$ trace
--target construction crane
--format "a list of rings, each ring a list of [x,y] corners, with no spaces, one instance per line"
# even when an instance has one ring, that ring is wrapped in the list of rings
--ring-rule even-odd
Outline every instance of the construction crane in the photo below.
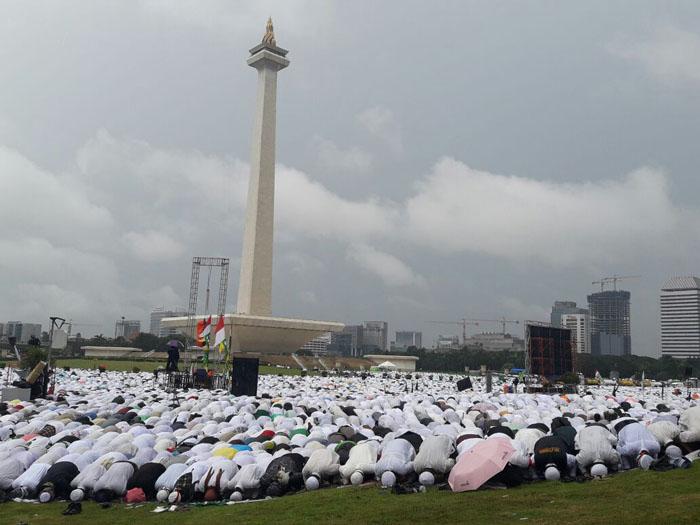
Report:
[[[502,334],[506,335],[506,324],[520,324],[520,320],[510,320],[503,317],[499,319],[467,319],[467,321],[479,323],[480,322],[491,322],[500,323],[502,326]]]
[[[613,275],[615,276],[604,277],[597,281],[592,282],[593,285],[599,284],[601,288],[602,293],[606,284],[612,283],[614,291],[617,291],[617,282],[621,280],[641,278],[641,275],[623,276]]]
[[[466,345],[466,340],[467,336],[466,334],[468,325],[478,326],[479,324],[478,322],[474,322],[466,319],[462,319],[459,321],[427,321],[425,322],[436,324],[458,325],[462,326],[462,343]]]

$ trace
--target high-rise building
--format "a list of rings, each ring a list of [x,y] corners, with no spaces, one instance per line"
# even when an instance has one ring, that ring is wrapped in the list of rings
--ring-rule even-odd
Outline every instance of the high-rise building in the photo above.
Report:
[[[326,355],[328,352],[328,348],[332,341],[332,332],[327,332],[309,341],[302,346],[300,350],[310,351],[315,355]]]
[[[125,339],[130,340],[136,337],[140,333],[141,329],[141,324],[140,320],[129,320],[121,319],[115,322],[115,339],[121,337]]]
[[[631,355],[630,307],[630,291],[612,290],[589,294],[588,299],[590,314],[591,351],[592,355]]]
[[[167,337],[171,337],[179,333],[178,328],[168,328],[161,325],[161,319],[169,317],[184,317],[189,314],[183,309],[167,310],[163,307],[159,308],[154,308],[150,315],[150,328],[149,332],[152,334],[162,338]]]
[[[327,348],[327,352],[334,355],[349,357],[357,355],[357,346],[353,347],[353,334],[349,332],[344,331],[342,332],[331,332],[331,342]]]
[[[41,324],[35,323],[26,323],[19,321],[11,321],[6,323],[4,331],[4,338],[8,340],[11,336],[16,338],[17,343],[26,344],[33,336],[37,338],[41,338]]]
[[[388,350],[388,323],[383,321],[365,321],[363,329],[363,353],[366,353],[378,350],[383,351]]]
[[[660,296],[661,334],[661,347],[662,355],[678,358],[700,358],[700,279],[692,276],[685,277],[672,277],[662,285]]]
[[[396,336],[395,345],[397,349],[405,349],[410,347],[422,348],[422,332],[408,331],[397,331]]]
[[[572,344],[577,353],[591,354],[590,343],[590,318],[588,314],[576,313],[572,314],[565,314],[561,316],[561,327],[571,330]]]
[[[577,307],[577,303],[572,301],[555,301],[555,302],[551,309],[550,320],[552,326],[558,328],[562,327],[561,320],[562,322],[562,315],[569,314],[589,314],[588,309]]]
[[[341,332],[331,332],[330,339],[330,343],[327,348],[327,353],[348,357],[357,357],[362,355],[363,345],[363,337],[364,327],[361,325],[346,325]]]

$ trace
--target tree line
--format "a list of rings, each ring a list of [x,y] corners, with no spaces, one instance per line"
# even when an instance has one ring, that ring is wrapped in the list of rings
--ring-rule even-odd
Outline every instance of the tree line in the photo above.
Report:
[[[690,376],[700,376],[700,359],[676,359],[666,356],[657,359],[652,357],[631,355],[627,356],[594,356],[586,354],[575,354],[575,371],[583,373],[587,377],[593,377],[597,371],[605,378],[609,378],[612,371],[618,372],[621,378],[632,378],[640,379],[643,371],[646,378],[661,380],[677,379],[681,380],[686,377],[686,371],[691,371]],[[418,357],[417,369],[426,371],[449,372],[455,373],[464,372],[467,367],[471,370],[478,370],[482,365],[486,365],[488,369],[497,371],[525,367],[525,352],[509,351],[486,351],[480,348],[466,347],[445,352],[437,352],[421,348],[409,347],[406,354]]]

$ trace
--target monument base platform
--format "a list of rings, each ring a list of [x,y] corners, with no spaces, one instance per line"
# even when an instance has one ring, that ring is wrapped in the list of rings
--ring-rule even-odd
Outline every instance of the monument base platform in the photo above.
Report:
[[[267,354],[293,353],[299,350],[304,344],[326,332],[341,332],[344,327],[344,323],[261,316],[242,314],[225,314],[224,319],[227,336],[231,335],[231,352],[239,352]],[[194,316],[194,324],[189,317],[164,318],[161,322],[162,326],[177,329],[190,337],[194,337],[193,328],[198,320],[205,319],[204,315]],[[217,319],[213,317],[211,322],[215,323]]]

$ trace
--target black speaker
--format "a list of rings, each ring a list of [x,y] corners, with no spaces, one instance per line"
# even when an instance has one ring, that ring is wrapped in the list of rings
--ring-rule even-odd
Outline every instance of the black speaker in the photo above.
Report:
[[[233,359],[231,390],[232,394],[238,396],[257,396],[258,373],[259,359],[255,358],[244,358],[238,357]]]
[[[687,379],[691,377],[693,373],[693,368],[691,367],[686,367],[685,370],[685,379]]]
[[[467,389],[472,389],[472,384],[469,376],[458,381],[456,384],[458,391],[463,391]]]

